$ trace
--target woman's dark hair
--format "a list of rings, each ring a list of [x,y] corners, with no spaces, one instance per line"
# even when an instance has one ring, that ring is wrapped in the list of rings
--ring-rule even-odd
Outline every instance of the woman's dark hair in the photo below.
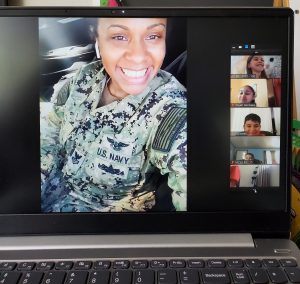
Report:
[[[259,54],[255,54],[251,55],[248,57],[246,66],[247,74],[253,74],[252,71],[252,69],[248,67],[249,64],[253,58],[253,57],[258,55]],[[264,69],[261,73],[260,78],[265,79],[267,79],[267,76],[265,71]]]
[[[259,122],[257,123],[261,124],[261,120],[260,116],[256,115],[258,114],[251,113],[247,115],[244,120],[244,126],[246,123],[246,121],[252,120],[250,121]]]
[[[97,35],[98,37],[97,30],[98,18],[89,18],[88,20],[87,18],[87,22],[89,29],[89,35],[92,41],[96,41]]]

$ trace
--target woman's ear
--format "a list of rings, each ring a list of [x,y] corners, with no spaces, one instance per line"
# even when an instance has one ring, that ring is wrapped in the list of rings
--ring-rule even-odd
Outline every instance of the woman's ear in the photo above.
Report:
[[[99,47],[97,39],[96,38],[95,45],[96,56],[99,60],[101,58],[99,50]]]

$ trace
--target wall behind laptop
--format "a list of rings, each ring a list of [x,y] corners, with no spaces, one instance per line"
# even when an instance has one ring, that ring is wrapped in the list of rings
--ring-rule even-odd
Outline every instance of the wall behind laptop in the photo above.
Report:
[[[298,118],[296,119],[300,120],[300,51],[299,53],[300,47],[300,13],[299,15],[300,8],[300,1],[298,0],[289,0],[290,7],[294,10],[295,14],[295,38],[294,45],[295,43],[294,50],[294,66],[295,74],[294,72],[295,78],[295,83],[296,103],[296,111],[297,115],[293,118]]]

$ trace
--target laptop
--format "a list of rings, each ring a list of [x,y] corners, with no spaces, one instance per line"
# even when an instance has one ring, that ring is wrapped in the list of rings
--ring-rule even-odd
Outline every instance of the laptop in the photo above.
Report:
[[[0,280],[1,284],[126,283],[194,284],[204,283],[300,283],[300,252],[290,239],[290,133],[293,67],[293,14],[290,9],[251,8],[162,8],[156,9],[122,8],[118,9],[58,8],[2,8],[0,12],[0,146]]]

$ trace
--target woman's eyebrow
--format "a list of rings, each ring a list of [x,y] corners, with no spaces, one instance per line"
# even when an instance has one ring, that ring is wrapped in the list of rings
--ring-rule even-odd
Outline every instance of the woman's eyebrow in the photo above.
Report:
[[[106,29],[115,28],[120,28],[125,30],[129,30],[130,29],[126,26],[117,24],[113,24],[111,25]],[[158,26],[162,26],[165,30],[166,26],[167,25],[160,23],[156,23],[158,24],[154,24],[147,27],[147,31],[148,30],[152,29]]]
[[[110,25],[107,29],[114,28],[120,28],[125,30],[129,30],[129,28],[125,26],[116,24],[114,24]]]
[[[166,26],[167,25],[160,23],[156,23],[158,24],[154,24],[147,27],[147,31],[148,30],[152,29],[158,26],[162,26],[165,30]]]

